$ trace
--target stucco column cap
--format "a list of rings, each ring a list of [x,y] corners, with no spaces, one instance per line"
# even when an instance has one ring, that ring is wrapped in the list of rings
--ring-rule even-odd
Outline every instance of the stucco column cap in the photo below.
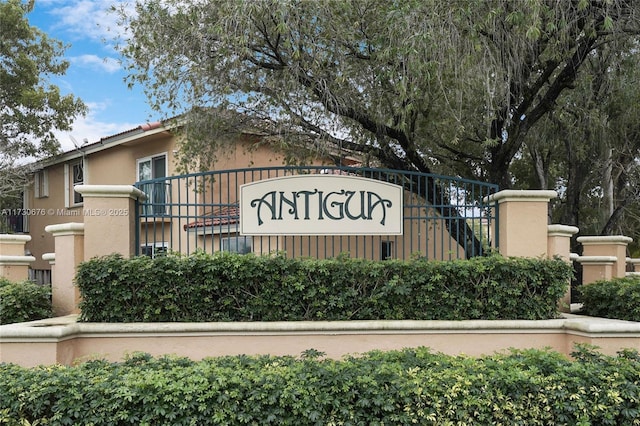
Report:
[[[28,235],[16,234],[0,234],[0,244],[23,244],[30,241],[32,236]]]
[[[617,256],[578,256],[576,260],[582,264],[612,264],[617,262]]]
[[[571,236],[579,232],[579,227],[557,224],[548,225],[548,236]]]
[[[42,260],[47,261],[48,261],[51,263],[55,263],[55,253],[54,253],[48,252],[50,253],[44,253],[42,256]]]
[[[77,185],[73,189],[84,197],[91,198],[129,198],[141,200],[146,200],[147,198],[146,194],[139,189],[131,185]]]
[[[484,198],[484,202],[493,202],[497,201],[499,203],[510,201],[531,202],[548,201],[557,197],[557,192],[552,190],[503,190]]]
[[[71,222],[71,223],[56,224],[50,225],[45,226],[45,231],[54,235],[55,236],[78,235],[84,235],[84,223]]]
[[[582,236],[577,238],[578,242],[584,245],[607,244],[628,244],[634,240],[630,237],[619,235],[613,235],[611,236]]]
[[[28,265],[36,260],[34,256],[30,256],[8,255],[0,255],[0,264],[5,265]]]

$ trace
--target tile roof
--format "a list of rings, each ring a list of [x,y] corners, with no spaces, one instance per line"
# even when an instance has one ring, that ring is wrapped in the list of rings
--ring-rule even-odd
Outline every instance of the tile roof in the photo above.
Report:
[[[236,203],[224,206],[208,214],[203,216],[198,219],[183,226],[184,230],[206,227],[213,226],[229,225],[238,224],[240,219],[239,212],[239,205]]]

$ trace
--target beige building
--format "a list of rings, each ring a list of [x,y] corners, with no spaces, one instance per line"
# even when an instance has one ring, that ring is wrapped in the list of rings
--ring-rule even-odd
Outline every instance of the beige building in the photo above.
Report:
[[[240,227],[240,191],[242,184],[300,174],[333,175],[355,178],[351,173],[328,168],[336,160],[319,158],[309,164],[309,170],[285,169],[283,156],[253,131],[238,135],[235,148],[220,154],[210,169],[216,172],[178,176],[176,161],[179,145],[176,135],[161,123],[150,123],[100,140],[43,161],[24,197],[24,229],[31,237],[25,251],[36,259],[31,266],[35,276],[46,275],[51,266],[42,255],[54,252],[54,236],[44,229],[49,225],[68,223],[86,223],[85,218],[91,214],[93,223],[99,223],[105,239],[110,239],[116,231],[109,226],[118,214],[137,219],[137,236],[135,246],[138,254],[154,255],[169,250],[190,253],[197,249],[212,252],[223,250],[260,253],[285,252],[292,256],[333,257],[345,252],[352,257],[379,259],[422,257],[441,259],[466,258],[470,243],[483,244],[474,248],[474,253],[489,248],[492,224],[483,216],[483,207],[477,204],[494,189],[479,184],[449,180],[437,181],[432,176],[386,171],[377,171],[359,176],[363,186],[352,190],[330,186],[311,195],[314,188],[288,190],[288,195],[282,192],[283,182],[277,181],[271,195],[278,196],[281,215],[300,207],[295,214],[308,215],[324,196],[325,203],[314,226],[301,217],[299,231],[293,232],[293,221],[268,235],[242,234]],[[88,208],[76,186],[130,185],[149,180],[154,181],[137,186],[148,196],[145,204],[135,211],[113,211],[109,208],[94,211]],[[373,203],[379,211],[383,202],[367,189],[384,180],[400,188],[398,218],[401,231],[394,234],[368,231],[372,220],[364,211],[366,203]],[[351,224],[336,234],[324,232],[337,216],[351,216]],[[358,160],[343,157],[343,165],[354,165]],[[267,198],[262,200],[262,215],[267,211]],[[475,193],[473,201],[468,196]]]
[[[42,259],[42,255],[54,251],[54,237],[44,229],[48,225],[75,222],[83,223],[86,214],[98,214],[85,209],[82,195],[73,190],[76,185],[131,185],[138,181],[176,175],[176,156],[179,148],[177,138],[161,123],[150,123],[118,134],[102,138],[97,142],[83,145],[78,148],[39,162],[41,167],[35,174],[32,184],[26,189],[24,197],[24,231],[32,237],[25,249],[37,259],[31,266],[35,270],[50,270],[49,262]],[[246,149],[256,140],[255,136],[246,135],[240,137],[235,151],[221,158],[215,165],[215,169],[241,168],[282,164],[282,158],[264,146]],[[157,226],[162,221],[154,221]]]

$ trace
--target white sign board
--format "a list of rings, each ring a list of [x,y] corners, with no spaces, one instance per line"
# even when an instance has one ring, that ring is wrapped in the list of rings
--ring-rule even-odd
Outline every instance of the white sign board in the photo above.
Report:
[[[295,175],[263,180],[241,185],[240,190],[240,235],[401,235],[403,231],[403,190],[401,186],[376,180],[359,177],[339,175]]]

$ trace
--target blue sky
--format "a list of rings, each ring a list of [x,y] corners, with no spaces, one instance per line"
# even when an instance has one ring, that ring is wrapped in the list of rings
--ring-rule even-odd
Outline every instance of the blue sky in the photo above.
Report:
[[[119,56],[114,47],[114,38],[121,30],[116,26],[116,17],[106,11],[116,0],[36,0],[34,10],[28,16],[30,24],[41,29],[51,37],[61,41],[69,45],[64,56],[70,63],[66,75],[53,81],[60,89],[63,94],[72,94],[80,98],[87,104],[89,111],[86,117],[77,119],[71,132],[58,133],[58,137],[64,151],[74,148],[72,138],[81,143],[85,138],[90,142],[96,142],[102,137],[128,130],[148,121],[156,121],[159,117],[152,112],[146,102],[146,98],[141,88],[128,89],[124,81],[126,75],[119,62]]]

